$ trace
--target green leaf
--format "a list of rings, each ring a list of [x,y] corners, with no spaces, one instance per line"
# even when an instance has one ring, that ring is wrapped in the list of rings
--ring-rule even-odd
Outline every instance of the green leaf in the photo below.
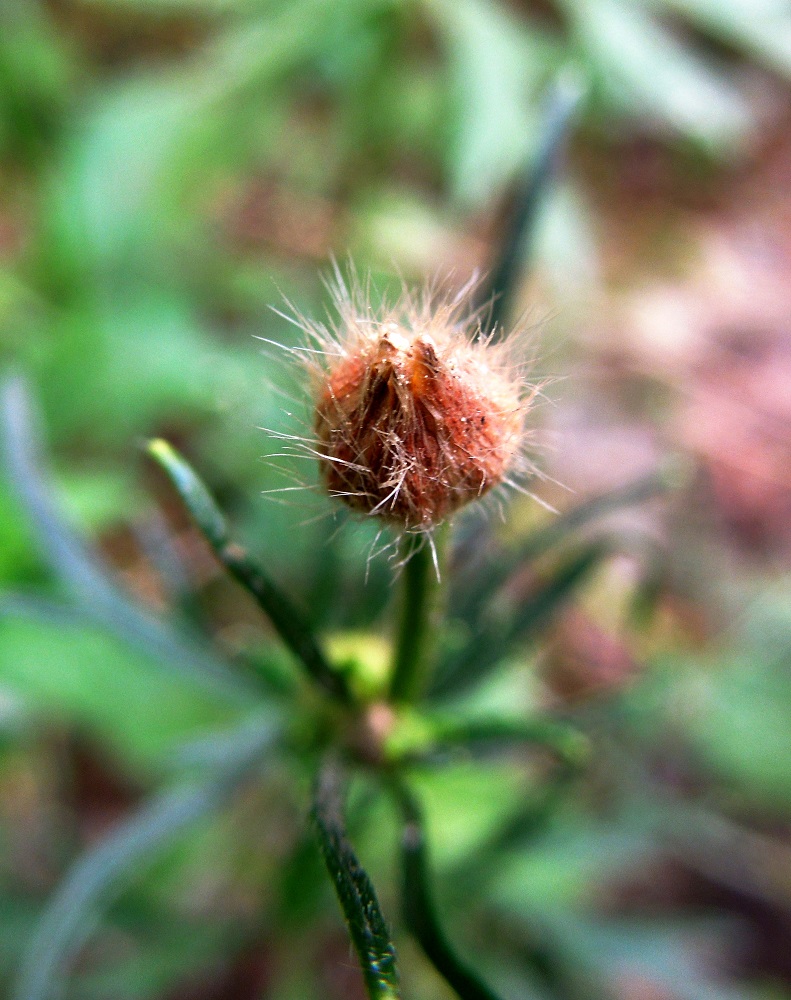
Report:
[[[530,94],[536,92],[549,66],[557,64],[558,52],[533,29],[490,0],[429,0],[425,7],[439,28],[441,41],[447,50],[456,115],[456,133],[451,162],[451,180],[455,195],[462,204],[472,208],[483,204],[524,165],[532,146],[531,138],[539,121]]]
[[[766,587],[724,638],[720,650],[699,654],[666,654],[654,665],[655,689],[648,693],[657,706],[651,711],[661,716],[663,705],[674,728],[680,730],[694,755],[712,775],[744,803],[755,803],[754,808],[782,811],[791,805],[791,687],[791,590],[786,582],[773,590]]]
[[[482,744],[506,745],[521,744],[533,745],[548,750],[566,766],[575,771],[579,770],[589,758],[589,744],[587,739],[580,731],[565,723],[556,721],[550,718],[538,716],[532,718],[499,716],[487,718],[461,718],[457,716],[442,716],[430,714],[425,717],[426,730],[433,750],[464,746],[469,749]]]
[[[369,997],[373,1000],[397,1000],[400,996],[395,952],[370,879],[358,860],[346,835],[342,811],[341,775],[337,764],[331,760],[325,764],[320,773],[316,785],[312,815],[324,859],[346,919],[351,938],[358,955]]]
[[[493,757],[483,761],[474,760],[463,754],[449,758],[442,768],[417,768],[410,776],[411,783],[424,805],[428,830],[432,837],[434,863],[439,871],[453,870],[469,858],[474,859],[479,851],[514,812],[515,805],[531,794],[537,778],[527,776],[521,768],[515,766],[513,758]]]
[[[223,14],[253,10],[261,5],[255,0],[84,0],[85,4],[114,11],[127,11],[139,15],[157,16],[192,15],[197,14],[202,15]]]
[[[270,5],[263,15],[235,19],[196,53],[167,70],[129,76],[113,88],[104,90],[74,129],[59,168],[48,212],[56,266],[67,258],[76,271],[69,276],[72,281],[96,274],[106,276],[108,267],[135,256],[141,247],[151,260],[151,241],[162,237],[162,215],[181,166],[206,163],[206,154],[190,158],[191,144],[203,139],[215,150],[236,139],[247,108],[272,101],[282,80],[322,54],[332,31],[346,11],[359,11],[358,0],[299,0],[286,4]],[[194,175],[189,169],[179,180],[183,190]]]
[[[166,996],[177,996],[184,983],[198,981],[205,975],[209,981],[230,955],[239,949],[239,934],[215,919],[209,926],[194,920],[174,924],[172,920],[154,919],[157,915],[144,912],[134,930],[136,949],[113,954],[107,964],[84,975],[75,974],[72,994],[83,1000],[152,1000]],[[122,923],[118,930],[122,935],[129,930]]]
[[[529,846],[529,850],[518,850],[520,843],[511,843],[509,852],[500,854],[497,865],[491,868],[487,891],[505,913],[524,916],[531,923],[539,913],[543,917],[552,913],[566,913],[584,908],[590,899],[613,879],[642,871],[656,854],[659,840],[644,829],[646,824],[594,821],[576,809],[561,811],[554,822],[542,829],[540,838],[531,837],[521,842],[522,847]]]
[[[83,621],[68,607],[6,597],[0,599],[0,688],[21,698],[28,708],[69,723],[110,749],[132,773],[161,773],[177,743],[205,732],[207,728],[229,723],[235,717],[227,704],[181,677],[163,672],[115,637]]]
[[[428,863],[422,816],[417,802],[404,786],[397,786],[396,795],[404,816],[405,824],[402,837],[402,893],[405,922],[431,963],[462,1000],[497,1000],[496,996],[465,963],[458,957],[440,925],[429,884]]]
[[[499,550],[481,567],[476,567],[474,581],[465,580],[466,585],[460,595],[454,595],[454,612],[464,618],[473,618],[479,609],[484,607],[515,573],[553,549],[574,538],[575,534],[593,522],[619,509],[640,504],[652,499],[671,488],[674,477],[672,469],[649,476],[604,494],[600,494],[553,518],[544,526],[534,531],[522,541],[506,549]]]
[[[43,473],[31,402],[22,379],[11,377],[0,387],[0,443],[11,482],[37,535],[42,553],[57,574],[69,587],[85,613],[145,652],[163,667],[186,677],[233,704],[245,703],[257,693],[256,688],[235,675],[206,649],[188,636],[170,628],[136,603],[116,586],[108,570],[61,518]]]
[[[564,0],[563,5],[573,25],[577,41],[588,62],[591,73],[607,100],[622,111],[635,115],[643,125],[660,124],[696,141],[712,152],[721,153],[738,148],[754,126],[753,115],[745,98],[729,78],[683,43],[655,17],[635,3],[623,3],[616,0]]]
[[[564,559],[551,575],[544,579],[524,601],[515,608],[508,607],[505,611],[493,609],[475,623],[475,633],[459,653],[449,655],[441,666],[433,690],[435,694],[456,693],[481,679],[504,658],[514,644],[534,638],[538,630],[545,626],[575,591],[611,552],[610,545],[596,543],[584,547]]]
[[[791,13],[786,0],[644,0],[655,8],[664,7],[684,15],[712,35],[734,46],[758,62],[786,76],[791,75]]]
[[[148,446],[149,453],[165,471],[219,560],[233,577],[250,593],[268,617],[284,642],[302,664],[310,676],[329,693],[343,700],[349,700],[350,694],[345,678],[331,666],[318,644],[305,619],[285,595],[251,559],[243,548],[231,540],[226,521],[216,502],[204,484],[184,459],[164,440],[154,440]]]
[[[490,277],[477,296],[482,307],[491,306],[484,314],[481,334],[502,336],[503,326],[520,279],[531,262],[538,222],[561,164],[572,122],[585,90],[582,80],[570,67],[558,74],[549,91],[539,132],[538,147],[534,160],[518,186],[510,216],[500,240],[499,253]]]
[[[239,738],[228,740],[224,764],[207,780],[183,785],[161,794],[92,849],[76,863],[50,902],[22,959],[21,969],[12,1000],[56,1000],[63,988],[68,962],[83,944],[93,928],[98,911],[139,868],[171,843],[183,830],[222,805],[271,745],[274,733],[265,727],[252,734],[245,726]]]

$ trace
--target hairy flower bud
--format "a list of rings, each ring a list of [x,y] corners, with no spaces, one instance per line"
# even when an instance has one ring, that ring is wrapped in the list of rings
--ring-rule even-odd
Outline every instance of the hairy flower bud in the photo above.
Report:
[[[359,290],[349,293],[340,279],[334,291],[339,318],[332,330],[298,317],[301,324],[321,349],[308,355],[313,361],[315,414],[313,451],[318,457],[324,486],[353,510],[374,515],[407,532],[427,532],[462,507],[521,474],[529,465],[525,457],[525,416],[538,389],[527,385],[508,345],[480,337],[477,319],[463,319],[463,296],[436,304],[428,293],[419,298],[405,292],[399,303],[377,315]]]

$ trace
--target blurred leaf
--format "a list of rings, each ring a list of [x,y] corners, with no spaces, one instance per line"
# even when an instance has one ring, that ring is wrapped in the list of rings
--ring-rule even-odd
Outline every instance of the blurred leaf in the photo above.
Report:
[[[242,13],[262,8],[269,0],[82,0],[85,6],[92,6],[147,16],[172,16],[180,14],[221,14],[238,12]]]
[[[266,15],[232,24],[199,54],[175,68],[129,79],[103,95],[75,133],[58,175],[49,216],[55,227],[55,249],[71,258],[80,272],[106,273],[107,264],[128,254],[135,244],[144,243],[151,258],[151,241],[162,233],[150,224],[165,192],[162,186],[176,166],[179,155],[196,134],[214,130],[214,142],[221,144],[225,135],[233,136],[238,118],[249,101],[263,102],[278,83],[321,52],[327,32],[347,8],[357,9],[353,0],[328,5],[324,0],[299,0],[267,11]]]
[[[35,577],[38,564],[31,547],[28,526],[15,499],[10,493],[6,483],[0,481],[0,580],[17,582],[28,580]]]
[[[31,706],[86,729],[133,769],[160,772],[178,743],[234,718],[225,705],[181,678],[163,672],[111,636],[77,622],[70,611],[39,604],[10,602],[0,600],[0,686],[22,697]]]
[[[621,982],[635,982],[666,996],[667,991],[678,1000],[758,1000],[760,994],[750,988],[729,984],[722,973],[712,969],[711,954],[731,951],[736,941],[737,926],[720,921],[698,919],[668,920],[627,919],[594,920],[583,916],[563,916],[549,921],[550,930],[567,956],[568,963],[597,973],[616,990]]]
[[[642,0],[657,8],[664,7],[683,14],[714,36],[720,38],[766,66],[787,76],[791,75],[791,13],[786,0]]]
[[[16,966],[20,952],[35,927],[37,915],[37,910],[31,902],[18,898],[3,887],[2,896],[2,906],[0,906],[0,973],[3,984],[9,979]]]
[[[232,703],[241,703],[255,693],[255,688],[231,672],[228,668],[190,638],[167,627],[116,587],[107,570],[61,520],[42,474],[30,403],[22,381],[12,377],[2,388],[0,433],[6,465],[13,484],[38,536],[42,552],[60,578],[69,585],[87,614],[143,650],[164,668],[181,674]]]
[[[60,124],[68,99],[73,71],[68,44],[52,22],[45,6],[35,0],[17,0],[0,6],[0,154],[20,155],[26,158],[38,156],[49,146]]]
[[[540,838],[531,842],[529,851],[507,855],[502,859],[489,884],[489,892],[496,901],[509,912],[525,915],[531,921],[539,914],[543,917],[554,912],[564,913],[583,909],[587,902],[614,877],[623,877],[630,871],[640,871],[656,853],[658,843],[636,824],[634,828],[624,824],[591,821],[578,812],[565,815],[550,826]]]
[[[605,493],[594,496],[556,516],[515,544],[499,550],[487,559],[485,566],[475,566],[474,582],[465,577],[463,592],[454,595],[454,611],[462,616],[472,617],[476,609],[483,607],[515,573],[539,559],[554,548],[578,539],[580,531],[593,522],[619,509],[643,503],[667,490],[672,485],[672,470],[665,470]]]
[[[455,693],[479,681],[507,655],[510,647],[518,642],[526,642],[535,636],[571,597],[574,592],[611,553],[610,546],[600,542],[584,547],[566,558],[547,575],[513,608],[508,600],[504,609],[492,602],[472,624],[472,635],[460,651],[447,653],[439,668],[433,692],[440,695]]]
[[[185,926],[158,921],[145,928],[136,928],[135,940],[140,946],[139,952],[129,955],[114,955],[110,968],[81,975],[75,974],[73,994],[84,1000],[152,1000],[184,987],[184,983],[210,978],[215,969],[224,965],[228,956],[239,948],[239,935],[222,926],[196,926],[194,921]]]
[[[521,281],[526,281],[529,269],[533,262],[538,225],[562,164],[572,124],[586,89],[583,79],[569,66],[558,73],[548,90],[538,131],[537,151],[530,167],[519,181],[509,218],[499,239],[499,248],[490,277],[476,294],[481,307],[490,306],[485,313],[481,334],[503,337],[511,306]]]
[[[572,726],[545,716],[501,715],[465,717],[457,710],[453,715],[427,714],[415,721],[414,744],[410,745],[408,732],[401,736],[397,727],[388,745],[398,749],[399,755],[405,753],[410,760],[423,760],[435,754],[462,747],[472,754],[477,747],[496,746],[505,747],[521,744],[547,749],[565,765],[577,771],[588,760],[590,748],[586,737]]]
[[[779,594],[765,594],[753,604],[741,625],[736,625],[720,653],[699,658],[684,655],[664,657],[668,710],[705,764],[738,789],[740,797],[777,809],[791,803],[791,773],[788,766],[791,755],[791,601],[786,589],[781,588]]]
[[[576,39],[585,56],[593,79],[599,84],[606,99],[623,112],[632,113],[641,124],[663,123],[682,135],[694,139],[713,153],[736,152],[754,124],[750,108],[744,97],[729,78],[684,44],[645,9],[615,0],[564,0],[563,5],[573,25]]]
[[[525,796],[525,778],[511,761],[475,762],[462,758],[458,761],[450,759],[442,769],[419,769],[411,777],[411,783],[424,806],[428,834],[434,847],[433,853],[438,870],[443,871],[476,851],[508,817]]]
[[[131,519],[135,507],[140,508],[141,500],[131,470],[110,466],[89,468],[66,467],[56,476],[58,493],[62,498],[64,513],[86,533],[95,533],[105,528],[117,525],[123,521]]]
[[[163,849],[186,828],[223,804],[271,745],[273,738],[272,731],[262,726],[253,739],[246,729],[240,741],[229,741],[226,758],[216,773],[203,781],[190,783],[161,794],[92,849],[73,867],[49,904],[23,957],[20,974],[13,994],[14,1000],[54,1000],[62,993],[68,960],[77,952],[93,929],[97,909],[106,904],[110,895],[155,853]]]
[[[522,168],[533,145],[533,136],[538,125],[534,97],[550,66],[557,65],[558,50],[541,36],[535,26],[531,29],[493,0],[426,0],[427,13],[437,22],[441,40],[447,47],[456,114],[456,134],[450,158],[451,185],[455,197],[467,208],[478,207],[489,199]]]
[[[402,835],[402,903],[406,925],[418,942],[431,963],[462,1000],[496,1000],[496,996],[479,978],[456,953],[440,924],[429,881],[427,848],[421,812],[417,802],[405,787],[399,786],[395,792],[401,806],[405,823]]]

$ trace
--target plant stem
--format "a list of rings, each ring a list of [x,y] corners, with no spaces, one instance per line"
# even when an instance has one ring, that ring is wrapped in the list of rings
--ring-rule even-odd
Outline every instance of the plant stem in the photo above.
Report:
[[[391,680],[390,695],[393,702],[407,702],[416,700],[427,686],[431,655],[431,639],[439,592],[439,562],[437,555],[442,539],[436,535],[431,544],[416,540],[408,535],[402,544],[402,555],[405,561],[403,573],[403,601]]]

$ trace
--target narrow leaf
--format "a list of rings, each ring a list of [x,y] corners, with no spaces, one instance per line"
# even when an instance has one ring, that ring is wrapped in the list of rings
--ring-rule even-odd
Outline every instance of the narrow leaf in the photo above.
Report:
[[[234,703],[248,702],[256,689],[235,675],[203,646],[166,625],[136,603],[115,584],[109,569],[68,526],[60,514],[45,476],[32,406],[26,387],[19,377],[11,377],[0,388],[0,443],[9,477],[37,535],[42,554],[79,601],[80,605],[93,619],[144,651],[167,668],[175,670]]]
[[[396,1000],[400,997],[395,952],[370,879],[357,858],[347,837],[343,817],[341,776],[338,764],[330,759],[322,769],[317,782],[312,813],[324,859],[345,917],[353,943],[358,955],[369,997],[373,1000]]]
[[[544,526],[532,532],[520,543],[506,550],[499,550],[481,567],[476,567],[474,585],[460,588],[459,598],[454,603],[454,612],[464,618],[472,617],[476,610],[480,611],[501,587],[519,570],[566,541],[583,528],[615,511],[644,503],[671,489],[676,476],[675,470],[668,468],[606,493],[596,495],[556,517]]]
[[[254,732],[246,725],[228,739],[222,764],[210,780],[185,784],[161,794],[77,861],[51,900],[23,957],[12,1000],[56,1000],[64,988],[68,963],[89,936],[99,912],[140,868],[171,843],[187,827],[222,805],[273,742],[273,731],[263,726]]]
[[[481,288],[480,301],[481,306],[491,305],[483,330],[483,334],[497,333],[507,315],[520,273],[529,266],[539,215],[561,166],[572,123],[584,92],[581,79],[568,68],[557,76],[548,96],[536,156],[520,182],[490,280]]]
[[[651,7],[665,7],[676,13],[685,15],[714,37],[718,37],[760,63],[788,77],[791,73],[791,11],[786,0],[708,0],[646,0]]]
[[[416,800],[403,786],[398,786],[397,795],[405,820],[402,842],[402,886],[404,917],[408,928],[420,945],[429,960],[462,1000],[497,1000],[496,994],[458,957],[440,925],[429,882],[427,851],[421,813]]]
[[[431,745],[428,751],[421,751],[419,759],[423,760],[441,750],[462,746],[471,749],[476,746],[525,744],[537,746],[552,753],[562,765],[576,771],[587,761],[589,753],[588,739],[578,730],[568,724],[544,717],[520,718],[495,717],[465,720],[454,717],[427,716],[426,721],[431,730]],[[419,758],[417,754],[407,754],[405,758],[411,761]]]
[[[514,643],[527,641],[548,622],[579,586],[610,552],[610,548],[601,542],[585,547],[566,559],[549,579],[545,580],[505,621],[492,615],[477,623],[477,630],[460,654],[446,661],[440,671],[433,690],[434,694],[456,693],[478,680],[497,664]]]
[[[250,557],[245,549],[231,540],[226,520],[214,498],[202,481],[182,456],[165,441],[158,439],[149,443],[148,452],[165,471],[218,559],[228,571],[252,596],[267,616],[285,644],[303,665],[310,676],[330,694],[347,702],[350,697],[349,689],[342,675],[335,670],[325,656],[304,617],[286,596]]]
[[[638,3],[626,3],[621,0],[561,0],[561,7],[567,16],[577,44],[594,74],[600,92],[617,109],[639,119],[642,127],[662,125],[694,140],[713,153],[718,154],[739,150],[755,128],[754,114],[745,92],[714,60],[706,58],[684,43],[678,34]]]

